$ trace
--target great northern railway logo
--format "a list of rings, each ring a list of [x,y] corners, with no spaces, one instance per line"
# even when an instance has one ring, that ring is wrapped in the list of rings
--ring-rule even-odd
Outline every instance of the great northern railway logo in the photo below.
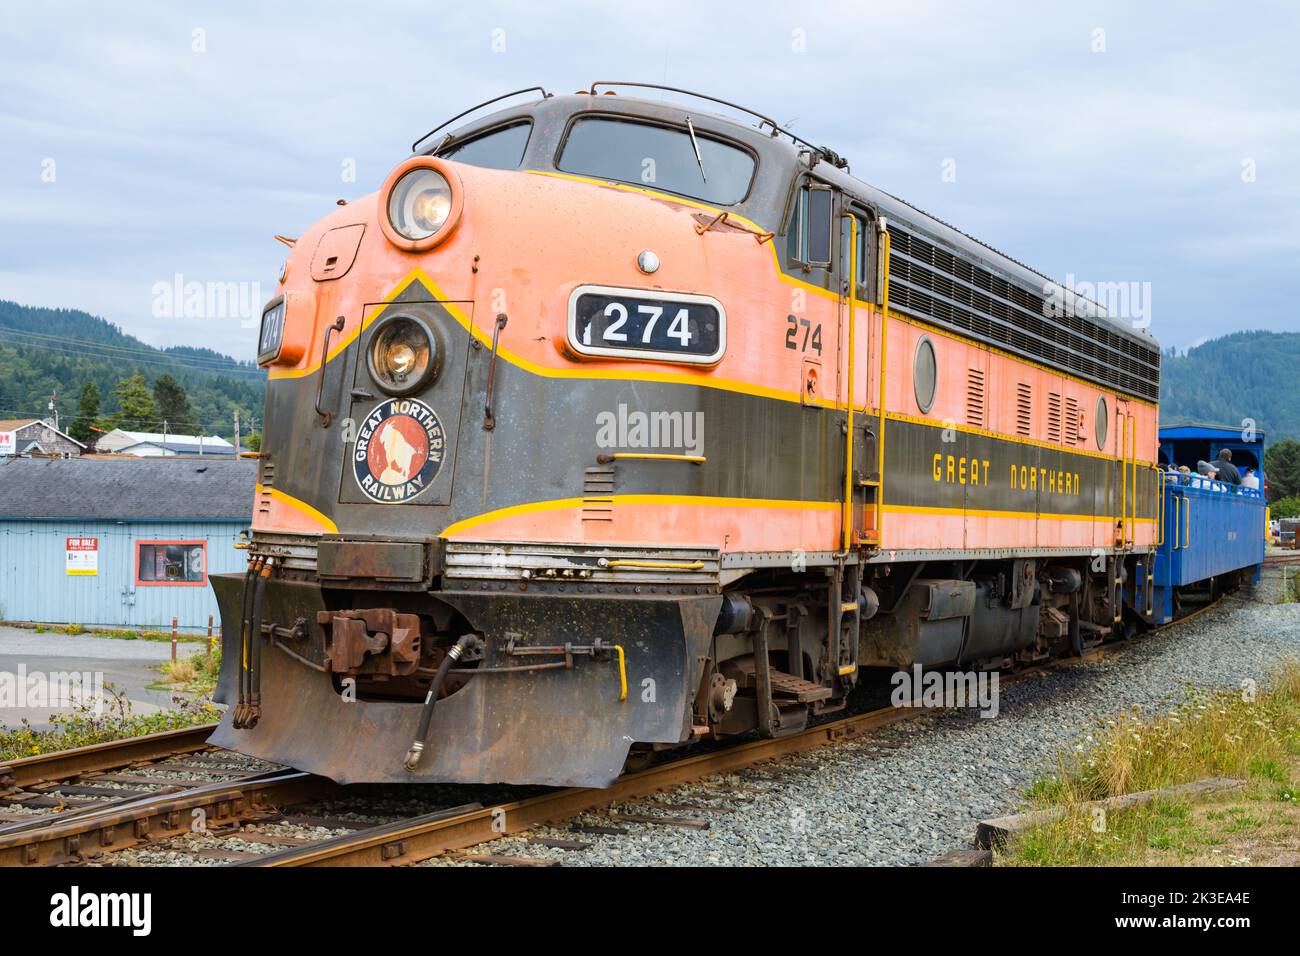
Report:
[[[361,491],[371,500],[381,503],[401,503],[413,499],[430,485],[440,469],[445,449],[444,427],[431,407],[418,399],[392,399],[379,406],[366,417],[358,430],[353,457],[354,474]]]

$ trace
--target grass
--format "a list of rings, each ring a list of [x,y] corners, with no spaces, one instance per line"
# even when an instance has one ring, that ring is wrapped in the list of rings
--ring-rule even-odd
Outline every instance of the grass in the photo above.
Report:
[[[201,655],[193,655],[161,663],[158,668],[163,676],[160,687],[183,690],[188,693],[199,694],[210,694],[215,687],[221,664],[221,652],[219,647]]]
[[[24,622],[0,622],[13,627],[30,627],[37,634],[56,633],[78,636],[82,635],[127,640],[139,640],[168,643],[172,640],[170,631],[126,628],[90,628],[75,622],[62,625],[53,625],[41,624],[31,625]],[[208,638],[205,632],[177,632],[177,643],[206,643]]]
[[[98,714],[92,704],[84,703],[70,713],[52,716],[49,730],[36,730],[25,720],[15,729],[0,724],[0,761],[13,759],[216,721],[221,713],[208,699],[188,700],[175,698],[176,708],[148,714],[135,714],[126,696],[107,684],[105,692],[106,699]]]
[[[1300,736],[1300,661],[1283,664],[1267,693],[1186,690],[1183,702],[1168,714],[1146,718],[1136,709],[1118,718],[1101,721],[1071,753],[1058,755],[1054,771],[1035,781],[1025,794],[1038,808],[1059,807],[1065,812],[1058,820],[1035,827],[1008,846],[997,862],[1012,865],[1167,865],[1171,863],[1223,862],[1251,854],[1269,856],[1294,853],[1300,863]],[[1208,778],[1233,777],[1248,781],[1242,790],[1191,801],[1158,799],[1140,807],[1109,811],[1099,820],[1090,801]]]

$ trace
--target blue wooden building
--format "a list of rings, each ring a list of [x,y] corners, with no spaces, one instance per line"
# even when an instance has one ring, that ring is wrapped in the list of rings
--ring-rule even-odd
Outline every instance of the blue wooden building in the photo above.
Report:
[[[256,470],[254,461],[227,458],[41,459],[0,457],[0,620],[141,629],[168,629],[174,616],[184,630],[206,628],[209,616],[218,614],[208,575],[244,569],[247,553],[234,547],[250,523]]]

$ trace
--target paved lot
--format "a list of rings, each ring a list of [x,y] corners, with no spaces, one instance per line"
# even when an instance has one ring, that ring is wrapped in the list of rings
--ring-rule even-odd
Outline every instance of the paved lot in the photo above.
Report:
[[[170,643],[98,637],[88,635],[72,636],[54,632],[38,633],[28,629],[0,626],[0,725],[17,726],[25,718],[36,728],[48,727],[50,714],[73,709],[68,707],[32,706],[34,694],[60,680],[55,675],[73,672],[90,674],[105,685],[112,684],[118,692],[125,692],[136,714],[150,713],[171,706],[171,692],[146,689],[147,685],[160,679],[156,665],[170,658]],[[203,644],[182,643],[177,646],[180,657],[202,652]],[[11,700],[4,683],[20,692]]]

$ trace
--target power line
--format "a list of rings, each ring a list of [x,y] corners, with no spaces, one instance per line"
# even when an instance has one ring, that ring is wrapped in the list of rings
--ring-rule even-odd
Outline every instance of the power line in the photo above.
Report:
[[[175,369],[243,377],[261,377],[264,373],[260,368],[244,366],[232,360],[206,359],[195,356],[173,356],[157,350],[150,352],[69,338],[0,327],[0,338],[9,337],[15,346],[60,354],[118,360]],[[38,339],[49,339],[49,343]]]
[[[115,344],[109,342],[37,331],[10,326],[0,326],[0,330],[14,334],[28,336],[71,344],[83,344],[109,350],[147,355],[169,355],[168,351],[141,343],[137,345]],[[217,353],[211,357],[199,356],[187,356],[192,360],[207,363],[216,363],[222,365],[247,365],[234,358]]]

